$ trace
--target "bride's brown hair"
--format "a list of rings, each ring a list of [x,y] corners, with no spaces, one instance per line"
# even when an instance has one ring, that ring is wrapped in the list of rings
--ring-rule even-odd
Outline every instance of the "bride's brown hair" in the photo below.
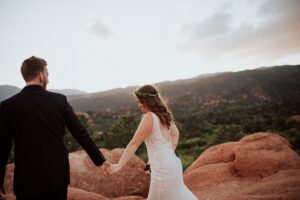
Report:
[[[173,118],[172,114],[168,107],[155,87],[151,85],[144,85],[137,90],[136,89],[135,94],[138,99],[141,103],[145,105],[149,108],[151,112],[155,113],[159,118],[162,124],[168,128],[169,129],[171,125],[171,122]]]

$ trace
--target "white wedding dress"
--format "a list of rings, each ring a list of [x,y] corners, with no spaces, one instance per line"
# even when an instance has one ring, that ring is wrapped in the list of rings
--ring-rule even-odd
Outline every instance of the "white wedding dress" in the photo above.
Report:
[[[151,133],[145,140],[149,160],[151,169],[151,179],[149,192],[147,200],[197,200],[197,198],[187,187],[184,183],[183,178],[183,172],[181,160],[177,157],[172,147],[171,142],[166,140],[163,136],[160,129],[160,121],[157,115],[151,112],[152,117],[153,121],[153,125]]]

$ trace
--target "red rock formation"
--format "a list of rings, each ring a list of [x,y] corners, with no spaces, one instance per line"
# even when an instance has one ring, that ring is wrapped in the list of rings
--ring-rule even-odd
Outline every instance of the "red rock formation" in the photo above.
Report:
[[[103,196],[99,194],[94,193],[85,191],[80,189],[74,188],[69,187],[68,190],[68,200],[109,200],[108,198]]]
[[[299,200],[300,194],[300,157],[292,150],[289,141],[275,134],[267,133],[257,133],[246,136],[237,142],[230,142],[214,146],[203,152],[200,156],[184,173],[184,178],[187,185],[200,199],[221,200]],[[144,193],[145,198],[148,189],[149,177],[143,170],[144,162],[135,156],[129,162],[120,173],[109,177],[103,175],[101,169],[95,167],[86,154],[82,151],[70,154],[71,172],[71,186],[69,189],[69,200],[83,200],[87,199],[96,200],[140,200],[145,199],[138,194]],[[101,149],[107,159],[114,163],[118,161],[123,151],[122,149],[117,149],[110,151]],[[7,165],[7,172],[5,182],[5,187],[8,192],[12,191],[13,164]],[[10,193],[7,200],[15,200],[14,196]]]
[[[277,135],[269,133],[256,133],[244,137],[238,142],[230,142],[214,146],[208,149],[186,170],[184,175],[185,181],[189,188],[201,199],[216,199],[220,200],[225,199],[241,199],[245,200],[264,199],[297,199],[296,196],[300,197],[300,157],[290,147],[288,140]]]
[[[129,196],[131,195],[147,197],[150,182],[149,175],[144,171],[144,167],[145,163],[135,155],[130,161],[126,164],[122,170],[118,173],[108,177],[103,174],[101,169],[95,166],[84,151],[79,151],[69,154],[70,161],[71,181],[70,187],[76,188],[90,192],[93,192],[108,197],[116,197]],[[110,162],[115,163],[119,160],[122,154],[123,149],[116,149],[109,151],[105,149],[101,149],[104,155]],[[5,188],[8,193],[12,193],[13,173],[14,168],[14,164],[8,164],[7,167],[7,171],[5,181]],[[127,197],[133,199],[138,197]]]
[[[99,194],[94,193],[92,192],[88,192],[80,189],[68,187],[68,200],[145,200],[145,198],[137,196],[128,196],[116,198],[110,199]],[[11,193],[10,193],[5,196],[7,199],[5,200],[16,200],[16,197]]]
[[[150,184],[149,176],[144,171],[144,167],[145,163],[135,155],[123,168],[120,172],[111,176],[107,177],[104,175],[99,167],[95,167],[87,155],[84,151],[78,151],[80,152],[71,153],[69,157],[71,166],[71,187],[78,188],[88,191],[97,193],[103,195],[107,197],[117,197],[134,195],[137,196],[142,196],[146,197],[148,192],[149,182]],[[110,162],[115,163],[119,160],[123,152],[123,149],[116,149],[109,151],[105,149],[101,149],[105,156]]]
[[[290,119],[297,122],[300,122],[300,115],[293,115],[295,116],[291,116]]]
[[[145,198],[138,196],[127,196],[123,197],[113,198],[110,200],[147,200]]]
[[[8,193],[12,193],[13,191],[13,185],[14,169],[14,164],[8,164],[6,167],[6,171],[4,183],[4,187],[6,192]]]

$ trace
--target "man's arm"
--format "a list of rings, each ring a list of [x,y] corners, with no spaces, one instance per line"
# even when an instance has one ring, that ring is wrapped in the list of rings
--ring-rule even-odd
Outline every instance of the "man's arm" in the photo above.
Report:
[[[99,150],[96,145],[91,139],[85,128],[82,125],[80,121],[74,112],[72,108],[66,100],[66,113],[65,117],[66,125],[68,129],[72,135],[84,149],[92,160],[96,166],[98,166],[102,165],[105,161],[105,159],[103,155]]]
[[[11,134],[9,130],[9,121],[6,113],[5,112],[3,103],[1,103],[0,106],[0,189],[1,187],[0,196],[1,194],[1,193],[5,193],[4,188],[4,181],[6,169],[7,162],[12,146],[12,138]]]

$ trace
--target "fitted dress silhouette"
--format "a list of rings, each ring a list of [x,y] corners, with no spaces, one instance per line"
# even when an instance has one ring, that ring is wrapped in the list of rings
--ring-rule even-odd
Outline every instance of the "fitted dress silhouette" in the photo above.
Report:
[[[183,170],[181,161],[176,155],[172,147],[171,141],[163,137],[160,127],[160,120],[156,114],[152,112],[148,112],[152,114],[153,124],[152,130],[150,134],[144,141],[146,145],[147,149],[148,156],[151,168],[151,179],[148,200],[197,200],[198,198],[188,189],[183,180]]]

